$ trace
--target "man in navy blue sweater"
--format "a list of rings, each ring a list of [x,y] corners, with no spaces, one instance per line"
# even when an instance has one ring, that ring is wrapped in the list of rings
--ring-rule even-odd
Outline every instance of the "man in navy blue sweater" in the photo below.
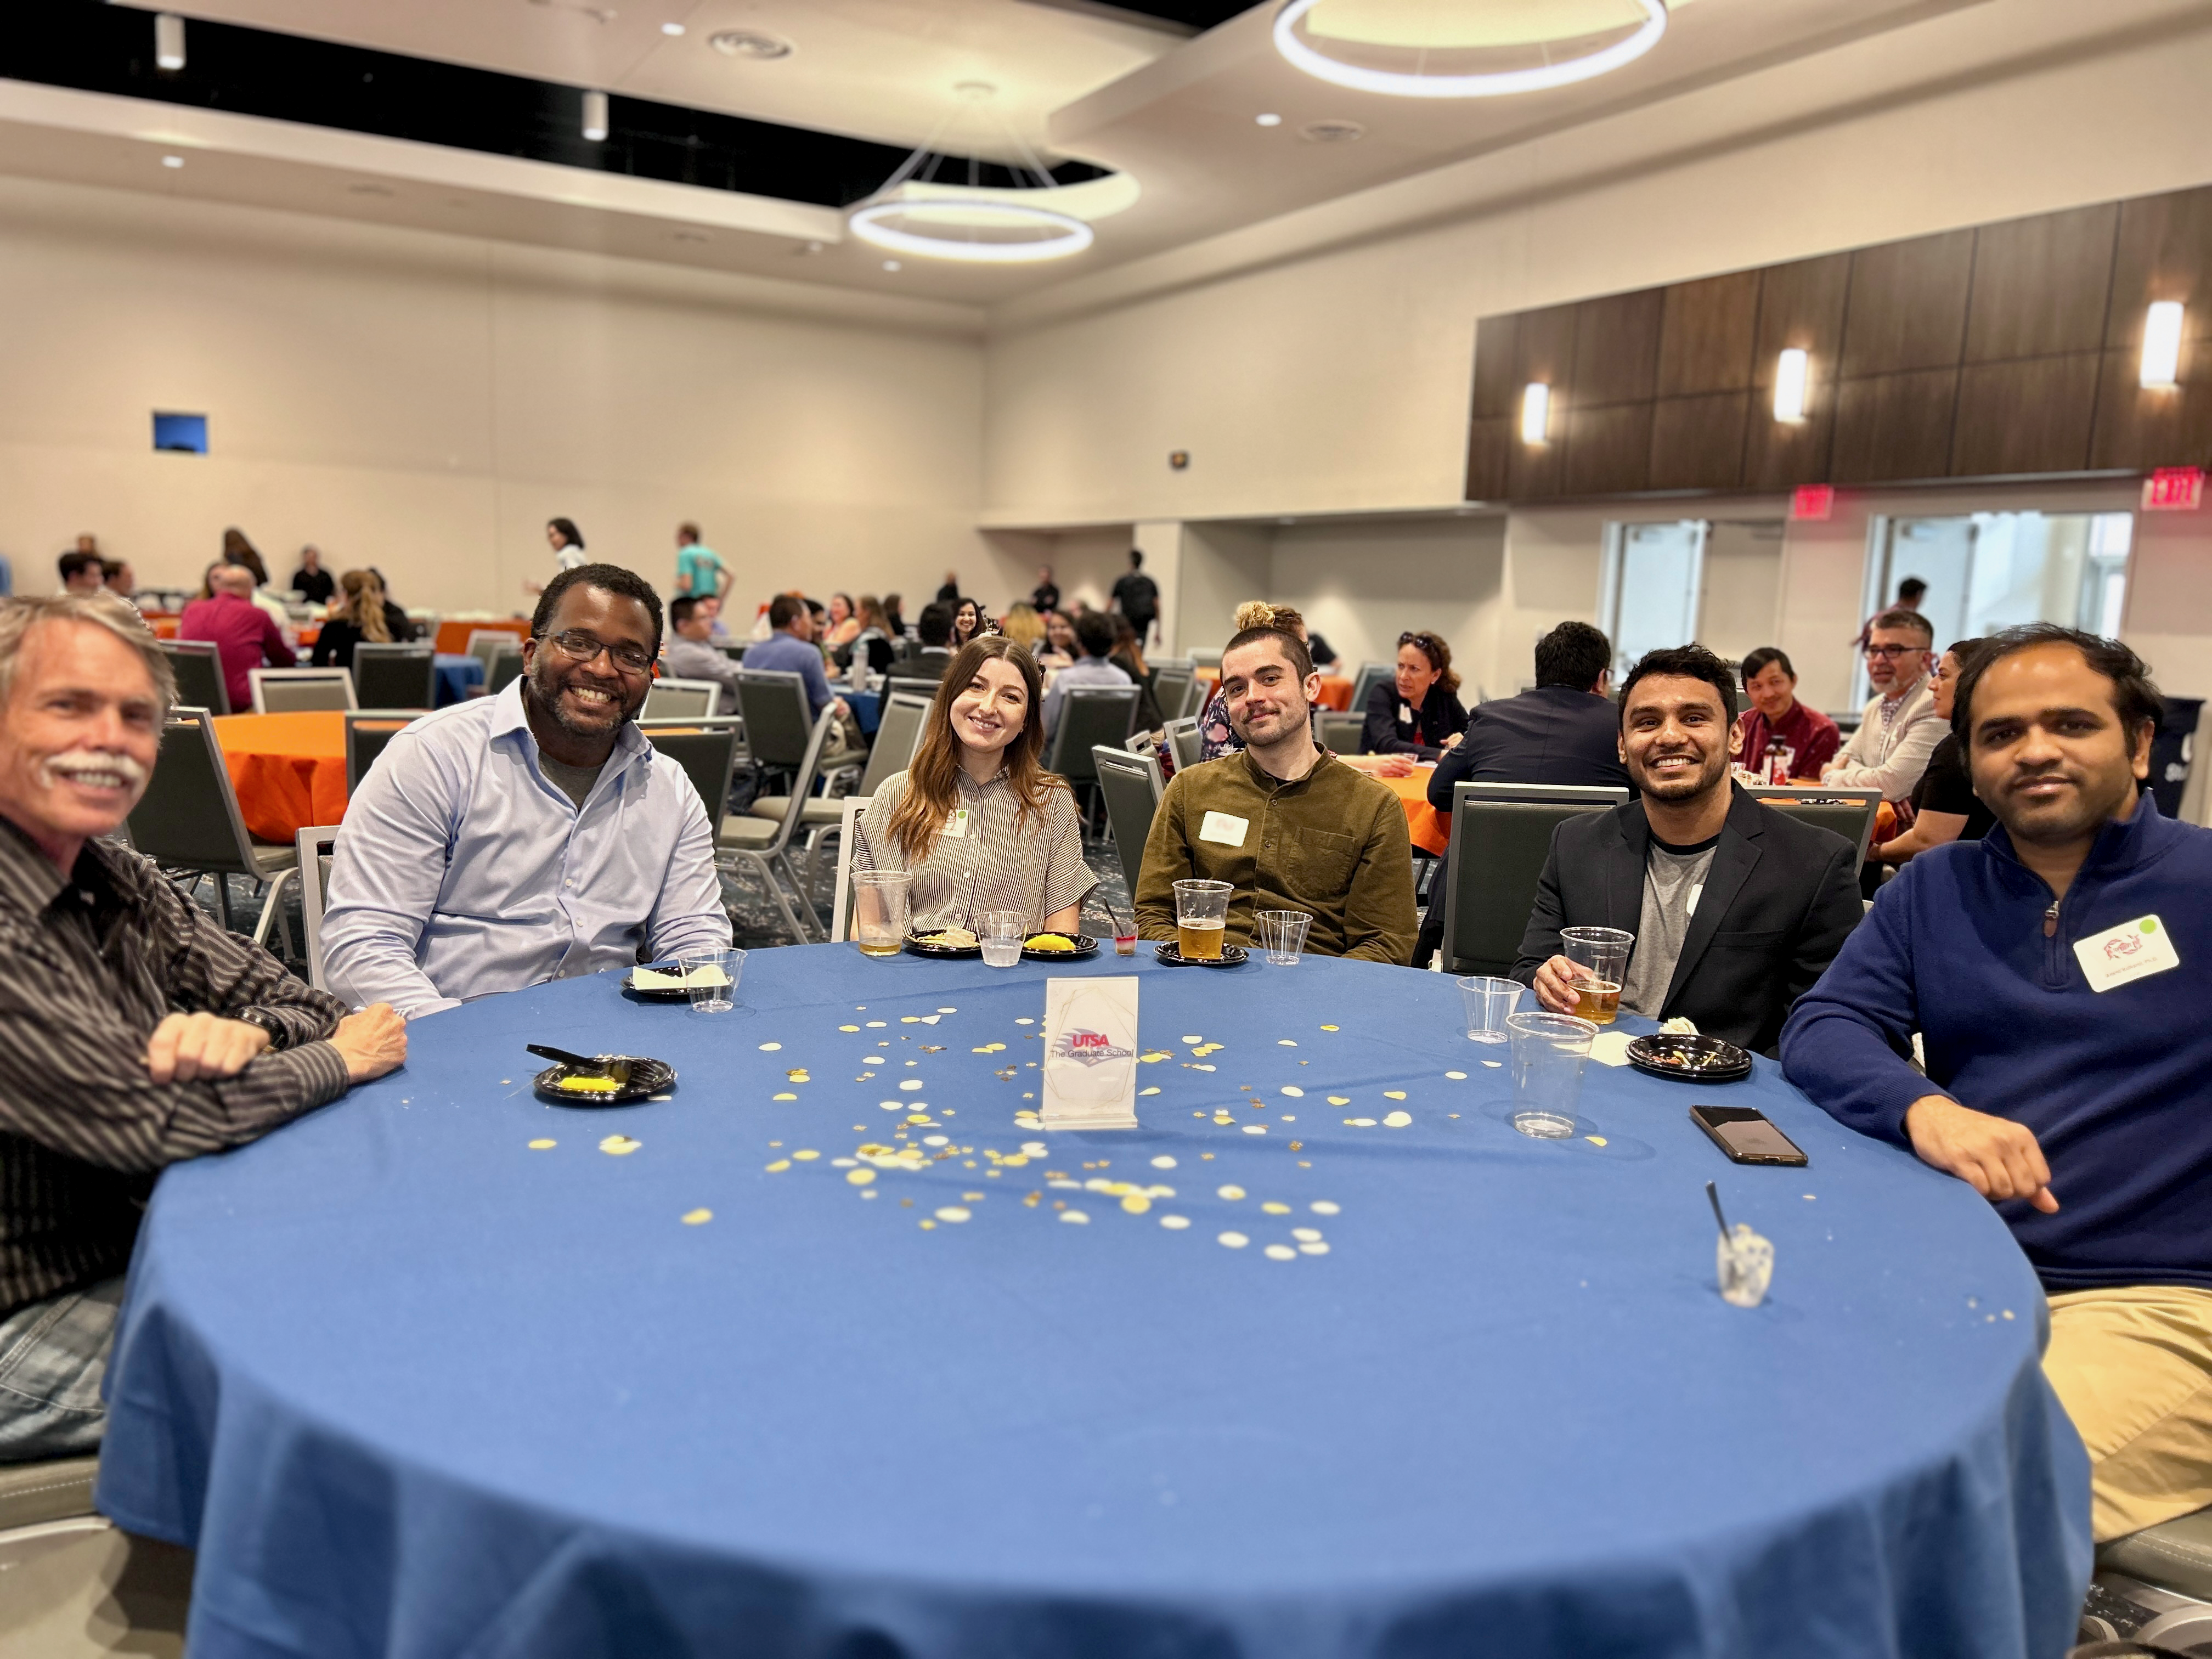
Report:
[[[2049,1293],[2051,1334],[2044,1367],[2094,1460],[2094,1533],[2100,1542],[2212,1504],[2212,1034],[2204,978],[2212,963],[2212,832],[2163,818],[2142,787],[2160,704],[2141,660],[2120,643],[2040,623],[1997,635],[1961,677],[1952,719],[1978,794],[1999,820],[1986,838],[1923,853],[1888,884],[1819,984],[1796,1005],[1782,1037],[1785,1074],[1836,1118],[1966,1181],[1998,1206]],[[1925,1076],[1908,1063],[1914,1031],[1923,1036]]]

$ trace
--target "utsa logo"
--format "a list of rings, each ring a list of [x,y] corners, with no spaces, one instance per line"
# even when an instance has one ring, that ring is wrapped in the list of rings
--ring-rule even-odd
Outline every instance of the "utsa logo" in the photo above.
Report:
[[[1106,1034],[1085,1030],[1076,1030],[1063,1032],[1054,1049],[1054,1058],[1090,1066],[1132,1057],[1133,1050],[1113,1044]]]

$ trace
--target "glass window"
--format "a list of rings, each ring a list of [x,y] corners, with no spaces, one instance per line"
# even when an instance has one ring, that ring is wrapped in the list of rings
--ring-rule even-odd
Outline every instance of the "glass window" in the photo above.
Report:
[[[1614,524],[1608,526],[1604,604],[1601,625],[1613,641],[1616,681],[1648,650],[1680,646],[1696,637],[1707,525],[1703,520],[1652,524]]]

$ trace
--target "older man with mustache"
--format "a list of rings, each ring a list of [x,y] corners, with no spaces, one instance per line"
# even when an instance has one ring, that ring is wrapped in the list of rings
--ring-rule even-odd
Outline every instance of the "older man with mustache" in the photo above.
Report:
[[[393,738],[353,796],[336,848],[323,932],[331,988],[350,1001],[389,1000],[410,1020],[483,995],[633,963],[641,943],[659,958],[687,950],[727,949],[732,936],[714,863],[714,827],[689,775],[635,729],[663,638],[659,598],[632,571],[593,562],[563,570],[544,586],[524,650],[525,673],[499,695],[437,711]]]
[[[175,687],[166,658],[132,608],[112,595],[0,602],[0,1461],[84,1452],[98,1443],[105,1417],[99,1391],[142,1202],[163,1165],[250,1140],[399,1065],[406,1052],[405,1030],[388,1006],[348,1017],[342,1004],[295,979],[263,950],[219,928],[139,856],[104,842],[144,794]]]

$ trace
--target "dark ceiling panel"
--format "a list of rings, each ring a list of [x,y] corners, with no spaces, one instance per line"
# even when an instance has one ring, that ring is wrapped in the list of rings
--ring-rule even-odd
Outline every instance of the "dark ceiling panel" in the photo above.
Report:
[[[847,137],[613,95],[609,138],[594,143],[581,138],[581,88],[198,20],[187,22],[187,67],[171,74],[154,65],[154,12],[83,0],[49,0],[49,3],[13,9],[0,35],[0,77],[210,109],[833,207],[843,206],[874,192],[907,157],[907,150]],[[939,176],[1000,185],[1023,184],[998,165],[944,157]],[[1054,172],[1062,184],[1102,175],[1103,169],[1073,162]]]
[[[1118,11],[1179,25],[1195,32],[1208,30],[1252,9],[1249,0],[1118,0],[1113,4],[1091,3],[1086,0],[1031,0],[1031,3],[1063,6],[1066,9],[1107,15]]]

